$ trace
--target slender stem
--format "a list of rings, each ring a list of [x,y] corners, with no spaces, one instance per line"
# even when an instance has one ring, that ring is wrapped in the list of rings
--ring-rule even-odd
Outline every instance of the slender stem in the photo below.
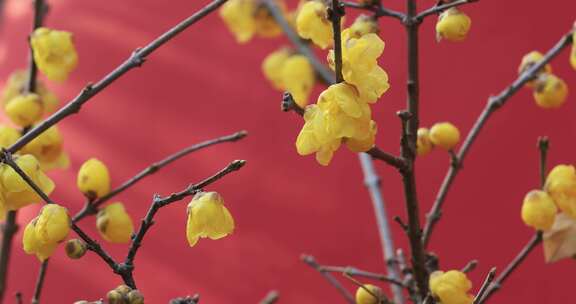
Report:
[[[331,84],[335,81],[332,73],[317,57],[305,41],[303,41],[293,29],[286,19],[283,13],[274,0],[263,0],[263,3],[270,12],[278,25],[280,26],[287,37],[296,48],[299,53],[307,57],[314,69],[326,84]]]
[[[152,164],[140,172],[106,195],[92,202],[88,202],[80,212],[75,215],[72,219],[73,222],[77,222],[89,215],[97,213],[98,207],[109,200],[132,186],[144,178],[155,173],[164,167],[181,158],[191,153],[216,144],[227,142],[234,142],[243,138],[247,135],[247,131],[240,131],[232,134],[209,140],[190,146],[175,153],[159,161]]]
[[[400,291],[405,286],[403,282],[397,278],[387,275],[360,270],[354,267],[349,266],[345,267],[339,266],[332,266],[320,265],[318,269],[321,272],[328,272],[345,273],[352,276],[357,277],[362,277],[375,280],[386,282],[401,288]]]
[[[368,5],[360,3],[353,2],[347,1],[342,1],[343,6],[357,9],[366,10],[372,12],[376,18],[383,17],[392,17],[402,21],[405,19],[406,15],[400,12],[389,9],[382,6],[380,2],[375,5]]]
[[[461,269],[462,272],[467,273],[472,272],[475,268],[476,270],[477,264],[478,266],[478,262],[477,260],[473,260],[469,262]]]
[[[374,298],[378,304],[391,304],[391,303],[384,293],[375,293],[361,282],[360,281],[356,279],[348,273],[343,273],[343,276],[346,278],[351,282],[358,288],[363,290]]]
[[[49,259],[45,259],[41,264],[41,265],[34,290],[34,292],[33,297],[31,302],[32,304],[36,304],[40,303],[40,298],[43,286],[48,264]]]
[[[129,284],[132,288],[136,288],[134,281],[132,277],[132,272],[134,268],[134,260],[139,248],[141,247],[142,241],[145,235],[154,222],[154,217],[159,209],[174,202],[179,201],[200,191],[205,187],[213,183],[227,175],[242,168],[245,164],[245,160],[237,160],[232,162],[226,167],[210,177],[196,184],[191,185],[181,192],[175,193],[163,198],[157,195],[155,195],[152,203],[144,219],[142,219],[140,227],[133,238],[132,242],[124,262],[123,264],[126,268],[126,277],[130,278],[131,283]]]
[[[23,304],[23,297],[21,292],[16,292],[15,296],[16,298],[16,303],[19,304]]]
[[[273,304],[279,301],[279,295],[278,291],[274,290],[273,290],[269,292],[268,293],[259,303],[260,304]]]
[[[539,161],[540,185],[543,190],[546,181],[547,169],[547,158],[549,146],[549,139],[546,137],[539,137],[538,140],[538,144],[540,159],[539,157],[540,163]]]
[[[439,14],[448,9],[454,7],[460,6],[466,4],[477,2],[480,0],[456,0],[444,4],[438,5],[437,5],[422,12],[418,14],[415,18],[415,20],[419,22],[423,20],[425,17],[436,14]]]
[[[487,289],[484,296],[474,304],[479,304],[483,303],[492,296],[492,294],[499,290],[501,286],[506,280],[521,264],[528,256],[542,241],[542,232],[537,232],[532,238],[517,255],[507,266],[503,272],[494,280]]]
[[[400,170],[404,170],[406,166],[406,163],[403,158],[395,156],[387,152],[381,150],[377,147],[376,146],[365,152],[367,154],[371,156],[372,156],[372,158],[380,160],[386,163],[391,166],[396,168]]]
[[[502,106],[529,81],[534,78],[541,69],[553,59],[561,53],[561,51],[571,45],[572,41],[572,30],[562,37],[560,41],[546,53],[542,60],[532,66],[523,73],[510,85],[497,96],[490,97],[486,106],[478,118],[472,129],[469,132],[457,155],[459,166],[451,166],[448,171],[437,194],[433,206],[427,216],[427,221],[424,229],[423,242],[425,246],[427,246],[434,228],[441,216],[441,210],[447,195],[454,181],[469,150],[491,115]]]
[[[8,211],[7,214],[3,229],[2,245],[0,253],[0,304],[2,301],[5,293],[6,287],[6,283],[8,279],[9,267],[10,255],[11,257],[12,240],[18,229],[17,218],[17,211]]]
[[[329,17],[331,20],[333,30],[334,44],[334,60],[335,68],[336,84],[344,81],[342,73],[342,53],[341,30],[341,18],[344,14],[344,9],[340,4],[340,0],[331,0],[331,6],[329,12]]]
[[[32,46],[30,45],[29,63],[28,76],[28,80],[27,84],[26,91],[32,93],[36,91],[37,77],[37,67],[34,59]],[[33,22],[32,33],[38,28],[42,26],[47,6],[44,0],[34,0],[34,15]]]
[[[336,288],[349,304],[355,304],[355,300],[348,290],[345,289],[343,285],[332,276],[331,273],[321,270],[321,266],[312,255],[302,255],[301,260],[320,273],[330,284]]]
[[[480,289],[474,299],[474,304],[477,304],[478,302],[483,296],[494,279],[496,274],[496,269],[494,266],[489,272],[482,285]]]
[[[382,250],[387,271],[388,274],[391,279],[398,280],[399,276],[397,265],[395,262],[395,247],[385,206],[385,203],[382,196],[380,178],[376,173],[372,159],[367,153],[359,153],[360,162],[364,177],[364,185],[368,188],[376,217]],[[404,303],[403,290],[399,286],[391,285],[391,290],[394,296],[395,303],[400,304]]]
[[[416,0],[407,0],[407,21],[405,25],[407,33],[408,67],[407,94],[407,110],[399,113],[403,123],[402,131],[401,150],[401,154],[406,164],[405,168],[400,172],[402,173],[406,208],[408,216],[408,235],[410,243],[413,269],[419,296],[422,300],[427,294],[428,288],[428,276],[425,265],[425,254],[423,245],[421,241],[422,232],[420,226],[419,211],[419,207],[415,180],[416,136],[419,124],[419,48],[418,39],[419,23],[411,22],[412,18],[415,16],[417,7]]]
[[[129,71],[142,65],[147,57],[163,45],[195,23],[214,11],[228,0],[214,0],[204,7],[180,23],[161,35],[144,47],[136,49],[131,56],[107,75],[96,83],[92,85],[88,85],[71,101],[65,106],[37,125],[7,149],[12,153],[16,152],[40,134],[65,118],[80,111],[82,105]]]

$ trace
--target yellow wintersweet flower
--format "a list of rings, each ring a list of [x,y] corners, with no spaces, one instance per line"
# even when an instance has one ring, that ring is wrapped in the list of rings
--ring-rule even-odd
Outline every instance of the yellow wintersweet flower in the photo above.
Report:
[[[233,217],[225,206],[223,198],[217,192],[199,192],[194,197],[188,206],[188,216],[186,232],[188,242],[191,247],[195,245],[200,238],[208,238],[215,240],[222,238],[232,233],[235,225]]]
[[[544,58],[543,54],[537,51],[532,51],[524,56],[518,68],[518,74],[521,75]],[[552,73],[552,68],[550,64],[547,64],[539,71],[538,75],[544,73],[548,73],[548,74]],[[528,87],[534,87],[535,80],[531,80],[525,84]]]
[[[551,228],[554,223],[557,212],[557,208],[552,198],[546,192],[538,190],[532,190],[526,194],[522,205],[521,214],[522,219],[526,225],[538,230],[547,230]]]
[[[64,240],[67,236],[70,230],[70,218],[66,208],[56,204],[46,204],[41,210],[35,225],[35,235],[37,240],[44,244],[49,243],[58,243]]]
[[[431,142],[430,137],[430,132],[428,128],[419,128],[417,132],[417,155],[422,156],[424,156],[430,153],[434,147],[434,144]]]
[[[286,48],[282,48],[275,51],[268,55],[264,60],[262,64],[262,70],[265,76],[273,85],[276,89],[280,90],[284,90],[285,88],[283,76],[283,67],[285,63],[291,54],[290,50]]]
[[[571,48],[570,61],[571,65],[575,70],[576,68],[576,31],[575,31],[572,37],[573,43],[572,50]]]
[[[296,29],[301,38],[313,40],[311,41],[324,50],[333,43],[333,32],[332,23],[328,19],[326,6],[322,1],[316,0],[310,1],[303,4],[299,11],[296,21]]]
[[[434,297],[436,297],[443,304],[473,304],[473,296],[467,292],[472,288],[472,283],[463,272],[456,270],[451,270],[446,272],[440,271],[435,271],[430,275],[429,284],[430,291]]]
[[[558,77],[552,74],[541,74],[535,82],[534,96],[536,104],[542,108],[546,109],[550,109],[557,108],[563,105],[567,99],[568,93],[568,87],[565,81]]]
[[[547,177],[544,189],[548,192],[556,204],[561,210],[572,218],[576,218],[576,171],[573,165],[556,165],[550,172]]]
[[[252,0],[230,0],[223,4],[219,12],[221,17],[224,21],[228,28],[234,35],[238,43],[246,43],[252,38],[256,30],[256,23],[253,15],[256,8],[256,3]]]
[[[99,160],[95,158],[91,158],[83,163],[78,172],[77,179],[77,188],[87,197],[91,199],[102,197],[109,193],[111,184],[109,172],[107,166]]]
[[[43,170],[62,169],[68,168],[70,162],[67,154],[63,149],[63,138],[57,126],[52,126],[37,137],[24,146],[21,152],[24,153],[28,153],[34,155],[39,161]]]
[[[306,107],[304,117],[305,123],[296,141],[297,152],[301,155],[316,153],[317,162],[325,166],[329,164],[334,153],[339,147],[343,140],[347,143],[349,149],[355,152],[368,151],[373,145],[376,132],[376,124],[371,119],[371,110],[367,103],[361,100],[355,88],[347,83],[339,83],[330,86],[320,94],[317,104]]]
[[[43,261],[50,257],[54,251],[57,247],[58,243],[54,242],[47,243],[41,242],[38,238],[36,234],[36,228],[38,217],[29,222],[26,227],[23,234],[23,239],[22,239],[24,251],[28,254],[35,254],[39,261]]]
[[[273,16],[266,6],[258,4],[254,13],[255,24],[255,32],[259,37],[268,38],[276,37],[282,34],[283,32],[282,28],[278,24]],[[283,13],[285,12],[285,6],[284,1],[276,0],[276,5],[280,8]]]
[[[17,130],[14,128],[9,127],[4,125],[0,125],[0,148],[7,148],[13,144],[21,137],[21,133]]]
[[[471,19],[465,14],[458,9],[454,7],[445,11],[440,15],[436,26],[437,40],[439,41],[443,39],[453,42],[456,42],[465,40],[470,29],[471,25]]]
[[[378,65],[377,60],[382,54],[384,49],[384,43],[377,34],[369,32],[360,36],[356,36],[359,32],[349,28],[342,31],[342,73],[345,81],[350,84],[354,85],[358,91],[361,99],[366,102],[371,103],[375,103],[390,87],[387,73]],[[334,51],[330,50],[328,57],[329,64],[334,70]]]
[[[41,118],[43,113],[43,110],[39,95],[32,93],[28,93],[26,94],[18,95],[8,101],[5,105],[4,109],[7,115],[13,123],[21,127],[26,127],[30,126]]]
[[[102,238],[112,243],[126,243],[130,242],[134,229],[132,220],[130,216],[126,211],[123,204],[120,202],[110,204],[99,211],[97,215],[97,228]]]
[[[448,122],[435,123],[430,130],[429,137],[431,142],[435,145],[445,150],[452,150],[458,143],[460,139],[460,133],[457,127],[452,124]]]
[[[24,92],[26,88],[29,75],[28,71],[21,70],[17,70],[10,75],[3,90],[1,99],[4,106],[11,100]],[[37,80],[35,93],[40,96],[40,101],[42,105],[43,115],[47,115],[53,113],[58,107],[59,101],[57,96],[46,88],[46,86],[39,80]]]
[[[51,80],[61,82],[66,80],[70,72],[76,68],[78,61],[78,56],[73,41],[72,33],[64,31],[60,31],[42,27],[40,27],[33,32],[30,40],[33,51],[34,58],[39,70]]]
[[[0,221],[4,221],[6,217],[8,209],[7,211],[7,208],[6,203],[4,198],[3,195],[0,194]]]
[[[350,27],[350,37],[359,38],[369,33],[378,33],[379,29],[378,22],[371,16],[363,15],[359,15]]]
[[[282,82],[284,86],[284,89],[291,93],[296,103],[302,108],[307,105],[309,96],[313,88],[315,80],[315,73],[313,68],[307,58],[302,55],[294,55],[287,58],[282,66]]]
[[[364,284],[363,287],[365,288],[359,287],[357,288],[355,296],[355,300],[356,304],[379,304],[383,295],[381,288],[370,284]],[[367,288],[370,292],[366,291]]]
[[[1,164],[0,167],[0,181],[3,191],[7,209],[10,210],[16,210],[27,205],[39,202],[43,200],[37,194],[12,168],[5,164]],[[48,195],[53,191],[55,186],[52,180],[42,171],[38,162],[34,156],[27,154],[20,156],[14,156],[14,160],[19,167],[28,175],[35,184],[39,186],[42,191]]]

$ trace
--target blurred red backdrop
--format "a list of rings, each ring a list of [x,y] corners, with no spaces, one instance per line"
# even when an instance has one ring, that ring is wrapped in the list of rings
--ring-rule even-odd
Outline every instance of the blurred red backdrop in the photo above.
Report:
[[[154,175],[118,197],[137,220],[144,215],[154,193],[167,194],[213,173],[234,159],[247,159],[247,167],[208,188],[222,193],[238,224],[234,235],[219,241],[202,240],[195,248],[189,248],[185,239],[186,201],[161,210],[153,230],[147,235],[137,261],[136,278],[149,303],[164,303],[172,297],[200,292],[204,303],[255,303],[270,289],[279,289],[283,303],[318,303],[341,302],[340,297],[320,276],[299,261],[300,253],[312,253],[322,263],[348,265],[383,273],[384,269],[374,217],[355,154],[340,151],[328,168],[319,167],[312,157],[299,157],[293,145],[302,122],[300,117],[279,111],[280,93],[273,90],[259,71],[264,56],[286,41],[282,39],[258,40],[238,46],[217,15],[211,15],[150,57],[143,67],[130,73],[88,103],[80,114],[65,120],[61,125],[72,161],[70,170],[51,174],[59,185],[53,197],[75,213],[84,203],[74,184],[76,171],[84,160],[94,155],[109,164],[115,186],[164,156],[190,144],[243,129],[250,131],[248,139],[203,150]],[[532,235],[532,230],[524,226],[518,214],[524,193],[538,186],[536,138],[541,135],[551,136],[550,164],[573,162],[576,155],[573,140],[576,133],[575,100],[571,96],[563,109],[546,111],[535,106],[529,90],[523,90],[493,116],[475,144],[447,201],[444,216],[433,237],[431,247],[441,258],[442,268],[460,268],[473,258],[481,263],[471,275],[477,288],[491,266],[502,269]],[[466,43],[435,43],[433,17],[424,23],[421,30],[422,125],[426,126],[449,119],[467,133],[490,95],[498,93],[516,77],[516,69],[521,56],[534,49],[546,51],[570,28],[576,16],[573,1],[551,0],[544,4],[521,1],[485,1],[465,7],[474,24]],[[48,26],[74,31],[82,64],[65,85],[50,85],[65,101],[70,99],[88,82],[98,80],[137,48],[204,5],[207,1],[85,1],[53,0]],[[68,303],[81,299],[97,299],[121,282],[93,253],[78,261],[68,260],[61,249],[52,257],[43,298],[45,303]],[[494,298],[492,303],[558,303],[572,296],[573,260],[545,266],[540,248],[534,252]],[[394,113],[403,107],[405,96],[405,32],[396,20],[381,19],[381,36],[388,44],[380,63],[390,73],[392,88],[373,109],[379,125],[378,145],[389,151],[397,151],[400,124]],[[26,37],[31,25],[29,1],[9,0],[0,38],[0,79],[4,79],[13,69],[26,67],[27,54]],[[448,166],[448,155],[437,151],[418,161],[418,184],[422,213],[428,210]],[[35,258],[22,253],[19,233],[15,239],[7,302],[17,290],[30,298],[39,263]],[[397,171],[378,163],[389,214],[404,216],[403,198]],[[576,92],[576,72],[570,68],[566,50],[553,65],[555,70]],[[38,207],[29,207],[19,213],[19,222],[23,224],[36,214]],[[393,226],[397,246],[408,247],[403,232]],[[105,244],[114,256],[123,256],[127,247]],[[96,236],[93,217],[80,224]],[[403,9],[403,1],[384,1],[394,9]],[[417,1],[422,9],[434,5],[434,0]]]

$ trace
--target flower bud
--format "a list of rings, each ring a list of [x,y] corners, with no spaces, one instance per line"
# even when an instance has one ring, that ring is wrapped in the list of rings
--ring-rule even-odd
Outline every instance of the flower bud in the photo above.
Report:
[[[36,231],[36,225],[38,220],[38,216],[30,222],[26,227],[24,231],[22,240],[23,246],[24,251],[28,254],[35,254],[39,261],[43,261],[50,257],[56,248],[59,243],[47,243],[41,242],[37,236]]]
[[[455,270],[451,270],[446,272],[440,271],[435,271],[430,275],[429,284],[430,291],[434,297],[440,300],[442,304],[473,304],[473,296],[467,292],[472,288],[472,283],[463,272]]]
[[[65,248],[66,253],[69,258],[74,259],[79,259],[84,256],[87,250],[87,248],[86,244],[82,241],[78,239],[71,239],[67,241]]]
[[[208,238],[215,240],[222,238],[232,233],[234,229],[234,219],[224,204],[223,198],[217,192],[199,192],[194,197],[188,206],[188,216],[186,232],[188,241],[191,247],[195,245],[200,238]]]
[[[552,198],[556,204],[561,210],[572,218],[576,218],[576,171],[573,165],[556,165],[550,172],[547,177],[544,188]]]
[[[255,1],[239,0],[230,0],[223,4],[219,12],[220,16],[223,20],[228,28],[234,35],[238,43],[246,43],[252,38],[256,30],[256,24],[254,14],[256,7]]]
[[[573,34],[572,39],[573,43],[570,55],[570,61],[571,65],[575,70],[576,68],[576,30]],[[576,24],[575,27],[576,29]]]
[[[30,126],[41,118],[43,111],[42,106],[39,95],[32,93],[27,93],[29,94],[18,95],[7,102],[5,106],[5,111],[7,115],[13,123],[21,127],[26,127]]]
[[[440,15],[436,26],[437,40],[439,41],[443,39],[453,42],[456,42],[465,40],[470,29],[471,25],[471,19],[465,14],[456,8],[454,7],[445,11]]]
[[[120,285],[113,290],[115,290],[122,294],[122,295],[127,296],[130,291],[132,291],[132,289],[128,286],[124,284]]]
[[[0,125],[0,147],[3,148],[7,148],[13,144],[21,137],[21,133],[17,130],[15,128],[7,127],[9,126]]]
[[[532,51],[524,56],[518,69],[518,74],[521,75],[544,58],[543,54],[537,51]],[[548,73],[548,74],[552,73],[552,68],[550,64],[546,64],[538,73],[537,75],[544,73]],[[527,81],[526,86],[530,87],[534,87],[534,80],[532,80],[528,82]]]
[[[76,68],[78,61],[78,56],[73,41],[71,32],[52,30],[41,26],[32,33],[30,41],[35,61],[38,68],[48,79],[55,81],[62,82],[66,80],[70,72]]]
[[[35,229],[36,236],[42,243],[58,243],[64,240],[67,236],[70,230],[70,218],[68,214],[68,210],[66,208],[56,204],[47,204],[41,209]]]
[[[138,290],[133,290],[129,292],[127,296],[128,302],[128,304],[144,304],[144,297],[140,291]]]
[[[327,12],[327,8],[323,1],[313,0],[304,3],[300,9],[296,21],[296,29],[301,38],[313,40],[312,42],[324,50],[333,43],[333,33],[332,24],[328,19]]]
[[[430,141],[435,145],[445,150],[452,150],[458,143],[460,139],[460,133],[457,127],[452,124],[448,122],[443,122],[434,124],[430,130],[429,135]]]
[[[110,190],[110,175],[107,166],[99,160],[95,158],[91,158],[83,163],[78,172],[77,179],[77,185],[80,191],[86,195],[89,199],[95,199],[106,195]]]
[[[434,147],[434,146],[430,139],[430,132],[428,128],[419,128],[417,132],[417,154],[420,156],[424,156],[430,153]]]
[[[282,82],[286,90],[291,93],[296,103],[303,108],[308,104],[308,99],[314,85],[315,79],[315,73],[313,68],[308,59],[302,55],[292,55],[286,60],[282,66]]]
[[[108,292],[107,295],[108,304],[128,304],[125,295],[116,290],[112,290]]]
[[[528,192],[524,199],[521,213],[522,219],[526,225],[532,227],[537,230],[547,230],[551,228],[554,222],[557,212],[557,208],[553,200],[546,192],[538,190],[533,190]]]
[[[378,22],[371,16],[363,15],[359,15],[354,22],[350,27],[350,37],[359,38],[369,33],[378,33],[379,29]]]
[[[282,72],[285,63],[291,54],[290,50],[286,48],[282,48],[273,52],[267,56],[264,60],[262,64],[262,70],[265,76],[273,85],[276,89],[281,90],[285,89]]]
[[[97,228],[103,238],[108,241],[114,243],[129,243],[134,229],[132,220],[126,211],[123,204],[118,202],[109,205],[99,211],[97,215]]]
[[[377,304],[381,303],[381,300],[383,296],[383,292],[379,287],[369,284],[364,284],[363,287],[358,287],[356,291],[355,298],[356,304]],[[366,291],[367,288],[370,292]]]
[[[38,160],[43,170],[60,169],[66,169],[69,165],[69,160],[68,156],[63,149],[63,138],[59,130],[58,126],[52,126],[46,130],[41,134],[23,147],[22,152],[34,155]]]
[[[535,82],[534,97],[536,104],[542,108],[546,109],[550,109],[557,108],[563,105],[566,100],[568,93],[568,87],[565,81],[558,77],[552,74],[541,74]]]

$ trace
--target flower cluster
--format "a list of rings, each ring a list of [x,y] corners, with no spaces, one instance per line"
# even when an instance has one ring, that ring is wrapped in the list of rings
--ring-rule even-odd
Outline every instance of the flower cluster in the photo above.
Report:
[[[563,105],[567,99],[568,91],[568,87],[565,81],[552,73],[552,68],[550,64],[547,64],[537,73],[535,78],[527,83],[527,87],[532,88],[534,97],[536,104],[542,108],[547,109],[557,108]],[[532,51],[523,57],[518,70],[520,75],[542,60],[544,55],[537,51]]]
[[[70,220],[67,209],[56,204],[48,204],[41,209],[40,214],[29,223],[24,230],[23,239],[23,245],[24,251],[28,254],[34,254],[41,261],[46,260],[54,251],[59,243],[63,241],[68,235],[70,228]]]
[[[558,165],[551,170],[546,179],[545,185],[543,190],[532,190],[525,196],[521,212],[521,217],[525,224],[538,230],[545,231],[550,229],[553,225],[557,217],[558,208],[563,213],[568,216],[576,219],[576,171],[573,165]]]
[[[142,293],[137,289],[133,289],[126,285],[121,285],[108,292],[106,297],[109,304],[144,304],[144,297]]]
[[[473,304],[473,297],[469,292],[472,287],[472,283],[463,272],[456,270],[451,270],[446,272],[440,271],[435,271],[430,275],[429,284],[430,291],[434,297],[438,299],[441,304]]]
[[[438,19],[436,26],[436,30],[437,40],[439,41],[443,39],[453,42],[457,42],[465,40],[467,36],[471,26],[471,19],[464,13],[456,7],[453,7],[441,13]]]
[[[460,140],[460,133],[457,127],[448,122],[441,122],[433,125],[430,129],[423,127],[418,129],[417,136],[417,154],[421,156],[429,154],[435,146],[437,146],[444,150],[448,151],[453,150]]]

